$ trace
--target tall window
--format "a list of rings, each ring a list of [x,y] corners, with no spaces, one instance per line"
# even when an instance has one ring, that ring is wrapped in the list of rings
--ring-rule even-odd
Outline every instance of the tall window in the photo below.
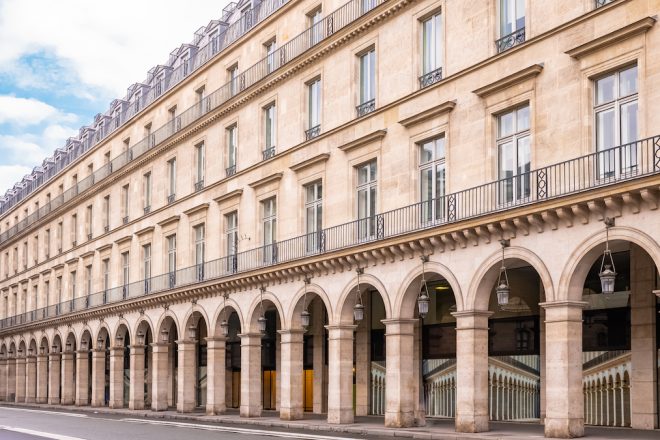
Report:
[[[269,263],[275,262],[277,260],[276,249],[276,231],[277,227],[276,206],[276,200],[274,196],[261,202],[262,214],[262,226],[264,250],[264,262]]]
[[[48,258],[50,257],[51,245],[51,238],[50,229],[46,229],[45,232],[44,245],[45,243],[45,257]]]
[[[359,57],[360,67],[360,82],[359,97],[358,116],[361,116],[375,110],[375,49],[371,48],[368,52],[364,53]]]
[[[108,195],[104,197],[103,206],[103,223],[104,231],[108,233],[110,226],[110,195]]]
[[[175,285],[175,280],[177,267],[176,248],[176,235],[174,234],[166,237],[167,245],[167,250],[168,262],[167,260],[168,268],[170,288]]]
[[[76,246],[77,244],[77,237],[78,223],[77,214],[73,214],[71,220],[71,238],[72,246]]]
[[[195,245],[195,264],[197,268],[197,276],[198,280],[202,280],[204,276],[203,272],[205,257],[205,227],[204,223],[194,227]]]
[[[499,166],[498,177],[499,203],[502,204],[527,199],[530,195],[530,121],[529,106],[526,105],[497,116],[497,126],[498,134],[497,138],[498,160]]]
[[[102,261],[102,265],[103,287],[104,295],[110,288],[110,260],[106,258]]]
[[[600,178],[607,178],[637,171],[637,146],[633,144],[638,138],[638,99],[637,66],[635,65],[609,74],[595,81],[595,93],[594,106],[596,149],[598,151]]]
[[[237,271],[237,262],[235,256],[238,251],[238,215],[236,210],[225,215],[225,227],[226,249],[226,255],[234,257],[228,259],[228,271],[233,272]]]
[[[168,203],[172,203],[175,199],[176,189],[176,157],[168,161],[168,174],[169,178],[168,197]]]
[[[204,185],[205,171],[205,148],[203,142],[195,146],[196,169],[196,173],[195,190],[197,191],[202,189]]]
[[[27,269],[28,263],[28,243],[26,240],[23,244],[22,251],[22,257],[23,269]]]
[[[322,199],[323,195],[322,186],[322,182],[318,181],[305,186],[305,201],[306,223],[307,245],[307,251],[312,252],[320,250],[320,246],[321,244],[319,235],[322,229]]]
[[[322,9],[319,7],[309,14],[308,17],[309,27],[311,28],[311,32],[310,39],[311,45],[314,45],[321,41],[323,37],[323,27],[321,23],[322,17]]]
[[[63,222],[59,222],[57,228],[57,235],[58,253],[62,252],[63,242]]]
[[[422,220],[426,222],[442,220],[444,219],[445,172],[445,135],[419,144],[419,161],[420,183],[420,192],[422,204]]]
[[[306,138],[310,139],[317,136],[320,131],[321,94],[321,81],[319,77],[308,84],[308,129]]]
[[[230,86],[230,92],[232,96],[236,94],[238,91],[238,66],[237,64],[228,69]]]
[[[87,239],[91,239],[93,234],[92,230],[93,224],[93,205],[89,205],[86,209],[86,229]]]
[[[77,279],[77,275],[76,271],[71,271],[70,274],[70,288],[71,294],[70,299],[73,299],[77,297],[77,287],[76,283]]]
[[[128,295],[128,287],[130,280],[130,253],[127,251],[121,254],[122,268],[122,278],[123,294],[124,300]]]
[[[377,164],[375,160],[359,166],[357,169],[357,207],[358,219],[363,219],[359,223],[359,238],[364,239],[372,237],[375,232],[375,220],[377,192]]]
[[[275,103],[273,103],[264,108],[264,117],[265,139],[263,154],[263,161],[274,156],[275,152],[276,126],[276,108]]]
[[[92,288],[93,290],[93,280],[92,265],[88,265],[85,269],[86,296],[87,295],[88,296],[92,294],[93,293]]]
[[[150,292],[151,264],[151,244],[146,244],[142,246],[143,271],[143,277],[145,285],[145,292]]]
[[[496,41],[497,51],[501,52],[525,41],[525,0],[500,0],[499,7],[499,16],[500,20],[499,29],[499,34],[500,38]]]
[[[129,218],[130,200],[130,188],[128,184],[127,184],[122,187],[122,216],[123,220],[122,220],[124,224],[128,223]]]
[[[228,177],[236,173],[237,157],[237,125],[235,124],[226,129],[227,131],[227,163],[226,174]]]
[[[151,172],[148,172],[143,175],[143,210],[145,214],[150,212],[151,205],[152,183],[151,176]]]
[[[266,54],[266,58],[267,72],[269,73],[273,71],[276,67],[276,59],[275,55],[276,47],[276,40],[274,39],[265,44]]]
[[[436,13],[422,21],[422,76],[420,79],[420,86],[424,87],[439,81],[442,77],[442,73],[440,69],[442,65],[442,22],[440,13]]]

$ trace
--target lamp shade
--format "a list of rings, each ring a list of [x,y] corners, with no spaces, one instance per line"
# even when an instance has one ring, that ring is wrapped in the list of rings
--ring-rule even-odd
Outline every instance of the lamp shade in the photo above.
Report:
[[[100,337],[98,337],[97,342],[97,347],[100,351],[103,347],[104,340]]]
[[[310,324],[310,320],[311,316],[309,312],[307,310],[303,310],[301,313],[301,324],[303,328],[307,328]]]
[[[223,319],[220,324],[221,330],[222,335],[226,337],[229,335],[229,327],[228,323],[226,319]]]
[[[192,325],[191,324],[188,328],[188,338],[191,340],[196,340],[196,327]]]
[[[509,302],[510,287],[505,280],[501,280],[499,285],[497,286],[496,291],[498,301],[498,305],[503,306],[507,305]]]
[[[599,273],[599,277],[601,282],[602,292],[604,294],[612,294],[614,291],[616,275],[616,272],[612,270],[610,265],[605,265],[604,269]]]
[[[137,334],[137,341],[139,345],[144,345],[145,339],[145,335],[143,331],[138,331]]]
[[[354,319],[357,322],[361,322],[364,318],[364,306],[360,303],[355,304],[355,305],[353,309]]]
[[[430,299],[425,290],[423,288],[417,300],[418,309],[418,313],[421,318],[425,318],[428,314],[429,310]]]
[[[266,331],[266,328],[267,320],[263,315],[258,318],[258,326],[259,332],[263,335],[265,335]]]

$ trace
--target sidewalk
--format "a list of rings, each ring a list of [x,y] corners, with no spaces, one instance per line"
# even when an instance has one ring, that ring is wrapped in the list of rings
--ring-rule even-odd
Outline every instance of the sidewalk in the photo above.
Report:
[[[355,423],[348,425],[333,425],[326,423],[324,415],[306,414],[304,420],[290,421],[281,421],[276,412],[265,411],[263,416],[258,418],[240,418],[237,410],[229,410],[225,415],[207,416],[202,411],[183,414],[171,410],[159,412],[148,410],[137,410],[66,406],[62,405],[28,404],[19,404],[2,402],[0,406],[28,408],[36,409],[124,416],[128,418],[144,418],[201,423],[205,424],[250,425],[257,427],[271,427],[275,428],[333,432],[353,435],[446,440],[527,440],[543,438],[543,426],[537,423],[491,422],[491,431],[477,434],[464,434],[454,432],[454,419],[427,419],[427,426],[419,428],[384,428],[382,417],[375,416],[357,417]],[[660,430],[647,431],[624,428],[586,427],[586,438],[597,440],[631,439],[650,440],[660,440]]]

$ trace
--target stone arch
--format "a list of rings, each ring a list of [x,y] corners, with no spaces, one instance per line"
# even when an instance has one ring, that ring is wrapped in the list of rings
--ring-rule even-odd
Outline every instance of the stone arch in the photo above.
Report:
[[[206,334],[209,335],[210,333],[210,322],[208,318],[207,314],[204,308],[197,304],[194,304],[192,308],[188,311],[182,321],[184,324],[182,331],[186,332],[188,328],[191,324],[196,327],[202,318],[206,327]]]
[[[63,352],[62,351],[63,344],[62,342],[62,338],[58,331],[57,330],[54,334],[52,341],[51,347],[51,351],[57,353]]]
[[[25,356],[27,353],[27,345],[22,336],[21,338],[18,345],[18,349],[21,354],[22,352],[22,356]]]
[[[247,326],[241,329],[245,332],[254,333],[258,333],[257,321],[259,317],[261,295],[257,295],[250,305],[248,310],[247,321],[246,319]],[[264,304],[271,303],[277,310],[280,322],[280,328],[284,328],[284,313],[283,308],[278,298],[273,293],[266,290],[263,294],[263,298]]]
[[[77,350],[78,344],[76,335],[73,329],[71,329],[67,335],[65,342],[64,340],[65,347],[67,351],[73,351]]]
[[[0,355],[6,355],[7,351],[7,347],[5,342],[1,342],[3,343],[0,346]]]
[[[158,321],[156,328],[158,339],[160,341],[160,336],[164,330],[169,330],[173,325],[177,335],[181,335],[181,328],[176,315],[172,311],[168,310],[162,314]],[[167,329],[164,327],[167,326]],[[171,330],[170,335],[171,337]]]
[[[305,288],[303,285],[295,294],[291,302],[287,315],[287,328],[290,329],[300,327],[300,315],[303,306],[302,299],[305,293]],[[307,287],[307,291],[308,305],[317,296],[323,303],[327,312],[330,321],[333,315],[331,302],[326,292],[320,285],[311,282]]]
[[[356,302],[356,299],[354,294],[357,287],[357,276],[354,276],[352,280],[346,285],[342,291],[333,319],[332,325],[349,324],[353,324],[353,313],[352,309]],[[392,311],[390,301],[390,297],[385,286],[378,278],[371,274],[365,272],[363,275],[360,275],[360,286],[371,286],[379,292],[384,305],[386,319],[391,319],[392,315]]]
[[[92,342],[96,348],[99,338],[102,340],[102,346],[105,347],[110,341],[110,337],[111,333],[109,328],[106,323],[101,323],[97,331],[96,335]]]
[[[86,345],[86,349],[88,350],[93,348],[94,347],[94,343],[92,337],[92,333],[91,329],[87,326],[83,327],[83,328],[79,338],[79,344],[82,350],[83,348],[84,350],[83,345]]]
[[[422,267],[421,263],[409,272],[401,282],[394,301],[394,313],[397,314],[394,318],[413,318],[418,291],[415,287],[415,282],[421,281]],[[463,310],[463,297],[459,282],[451,270],[446,266],[438,262],[430,261],[425,264],[424,272],[427,280],[432,280],[431,275],[434,274],[443,278],[448,282],[451,287],[455,297],[457,310]],[[411,294],[414,290],[414,295]]]
[[[216,337],[221,335],[220,326],[221,320],[222,322],[223,311],[227,311],[224,319],[228,319],[232,312],[236,312],[238,317],[241,329],[244,329],[244,318],[239,306],[231,297],[227,297],[225,305],[224,301],[220,306],[219,305],[213,315],[213,321],[209,323],[209,328],[213,330],[213,334],[209,333],[209,336]]]
[[[499,272],[500,264],[502,253],[500,248],[496,252],[492,253],[487,259],[480,264],[471,281],[464,306],[469,310],[488,310],[492,288],[496,282]],[[545,292],[545,301],[551,301],[555,299],[552,277],[545,264],[540,257],[530,250],[519,246],[510,246],[504,250],[505,264],[507,260],[517,260],[522,261],[532,266],[539,276]]]
[[[596,261],[597,257],[603,253],[606,236],[606,231],[604,225],[602,230],[588,237],[573,250],[561,275],[559,282],[559,292],[565,292],[566,297],[556,298],[565,300],[581,301],[584,282],[592,264],[584,264],[585,261]],[[656,241],[647,234],[637,229],[625,226],[615,226],[609,229],[609,242],[624,241],[635,244],[644,250],[651,258],[658,269],[660,269],[660,247]]]
[[[153,338],[155,342],[155,336],[153,324],[150,318],[146,315],[142,315],[136,320],[135,325],[132,332],[137,337],[139,331],[142,330],[146,335],[146,330],[150,331]]]
[[[111,341],[111,346],[115,345],[118,346],[122,346],[126,345],[128,339],[129,345],[133,339],[130,330],[130,325],[125,319],[121,319],[117,324],[114,334],[114,336]],[[121,344],[119,343],[121,339]]]
[[[39,352],[43,346],[44,354],[48,354],[50,351],[50,345],[49,340],[47,334],[44,333],[41,338],[39,344]]]
[[[34,336],[32,336],[29,341],[28,348],[32,350],[32,354],[38,354],[38,351],[36,337]]]

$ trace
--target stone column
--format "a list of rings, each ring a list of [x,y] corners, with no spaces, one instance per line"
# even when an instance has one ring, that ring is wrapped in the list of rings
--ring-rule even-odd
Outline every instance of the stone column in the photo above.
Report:
[[[492,312],[486,311],[469,310],[452,313],[456,320],[456,335],[457,339],[456,368],[457,376],[456,387],[457,391],[455,424],[457,432],[468,432],[473,433],[489,431],[488,402],[488,319]]]
[[[62,391],[61,399],[60,403],[63,405],[71,405],[75,403],[75,395],[74,358],[74,353],[70,351],[66,351],[61,355],[62,371],[61,385]]]
[[[26,360],[26,394],[25,403],[36,403],[36,388],[37,384],[36,367],[36,355],[29,355]]]
[[[6,357],[2,357],[4,358],[0,358],[0,401],[7,401],[7,361]]]
[[[367,416],[370,412],[371,370],[371,345],[370,316],[366,315],[364,320],[358,324],[354,333],[355,343],[355,410],[354,412],[356,416]],[[363,303],[366,310],[370,310],[371,295],[363,295]]]
[[[89,399],[89,350],[80,350],[76,352],[76,379],[75,402],[76,406],[86,406],[90,404]]]
[[[152,343],[152,390],[151,409],[154,411],[163,411],[168,409],[168,395],[169,355],[169,343]]]
[[[262,334],[240,334],[241,340],[241,394],[240,417],[257,417],[261,416],[262,408],[262,381],[261,360]]]
[[[106,352],[104,348],[100,349],[92,350],[92,398],[91,405],[94,407],[100,407],[105,405],[105,360]]]
[[[584,435],[584,406],[582,384],[582,310],[587,303],[576,301],[558,301],[539,304],[545,309],[546,316],[545,327],[546,343],[545,347],[546,361],[546,404],[545,433],[546,437],[565,438],[580,437]]]
[[[130,348],[130,374],[129,409],[136,410],[144,409],[145,405],[144,398],[144,376],[145,362],[145,349],[144,345],[132,345]]]
[[[48,404],[54,405],[58,405],[60,402],[61,366],[61,354],[58,352],[48,354],[49,360],[49,381]]]
[[[124,402],[124,347],[122,346],[110,347],[110,376],[109,383],[110,387],[109,406],[111,408],[124,408]]]
[[[196,403],[195,393],[197,372],[196,371],[196,361],[195,357],[196,341],[184,340],[176,341],[178,348],[178,382],[177,405],[177,411],[181,413],[191,412],[195,409]]]
[[[300,329],[295,329],[291,330],[280,330],[279,333],[281,337],[281,387],[280,418],[283,420],[295,420],[302,419],[304,410],[303,405],[303,340],[304,330]]]
[[[40,404],[44,404],[48,403],[48,354],[38,354],[36,360],[37,378],[36,376],[37,383],[36,398],[36,402]]]
[[[16,387],[15,396],[16,394],[15,402],[20,403],[24,403],[26,395],[26,361],[25,357],[20,354],[16,359],[16,374],[15,372]]]
[[[656,320],[658,316],[656,312],[656,297],[653,293],[656,275],[654,262],[644,250],[635,245],[631,245],[630,261],[631,287],[631,367],[630,383],[631,427],[635,429],[651,430],[658,427],[657,423],[658,419],[656,413],[657,389],[655,383],[657,374],[656,353]]]
[[[385,426],[395,428],[414,426],[415,422],[414,414],[416,393],[415,389],[419,385],[414,381],[415,361],[416,357],[414,351],[415,346],[414,333],[417,320],[413,319],[390,319],[382,321],[386,327],[386,365]]]
[[[324,344],[325,342],[323,321],[319,318],[313,320],[314,333],[313,334],[313,411],[316,415],[326,412],[325,385],[325,379],[327,372],[326,366],[324,360]],[[323,317],[323,306],[320,300],[313,303],[314,307],[312,314],[314,317]]]
[[[206,414],[211,415],[220,414],[226,412],[226,368],[225,364],[226,348],[226,341],[224,336],[218,337],[207,337],[207,393]]]
[[[340,325],[338,326],[326,326],[329,332],[328,363],[329,374],[328,395],[328,423],[335,424],[348,424],[354,422],[353,397],[353,341],[356,325]]]
[[[8,357],[6,367],[6,372],[7,394],[7,401],[14,402],[16,394],[16,357]]]

